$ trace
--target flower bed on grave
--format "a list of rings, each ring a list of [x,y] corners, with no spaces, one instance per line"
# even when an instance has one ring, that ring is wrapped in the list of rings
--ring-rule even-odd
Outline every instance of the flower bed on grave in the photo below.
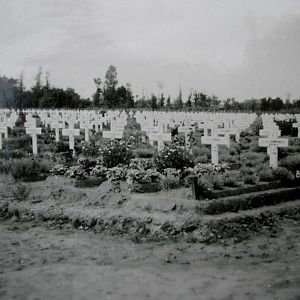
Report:
[[[144,170],[135,169],[131,169],[128,171],[127,178],[127,182],[129,186],[129,190],[132,192],[146,193],[157,192],[161,190],[162,188],[161,182],[162,178],[162,175],[158,172],[154,170],[150,169]]]
[[[284,187],[294,187],[300,184],[299,179],[296,174],[297,172],[284,167],[280,167],[274,170],[271,169],[266,166],[259,166],[260,169],[241,167],[240,170],[229,170],[227,165],[222,165],[218,167],[214,167],[213,165],[205,164],[198,164],[195,168],[186,170],[189,174],[187,180],[192,187],[194,198],[199,200],[210,199],[214,199],[249,193],[258,192]]]

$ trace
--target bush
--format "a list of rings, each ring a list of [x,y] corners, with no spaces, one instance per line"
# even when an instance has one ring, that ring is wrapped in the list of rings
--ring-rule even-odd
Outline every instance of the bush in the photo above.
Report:
[[[267,156],[263,153],[251,152],[246,152],[248,153],[244,153],[241,157],[241,160],[245,166],[250,167],[256,167],[259,165],[263,165],[265,161],[266,157]]]
[[[61,164],[57,164],[59,165],[55,165],[50,171],[50,174],[53,175],[65,175],[65,174],[68,169],[67,167]]]
[[[68,152],[69,150],[69,144],[67,142],[59,141],[60,142],[55,142],[55,144],[53,144],[53,147],[52,152],[57,153]]]
[[[212,176],[212,181],[211,179],[213,187],[216,190],[220,190],[222,189],[224,185],[224,181],[223,176],[222,176],[218,174],[214,174],[216,175]]]
[[[36,176],[40,175],[42,169],[39,161],[35,159],[16,159],[18,160],[13,160],[11,166],[11,174],[16,180],[28,177]]]
[[[275,179],[274,176],[272,169],[268,167],[263,167],[262,169],[258,171],[258,175],[260,179],[260,181],[270,182],[274,180]]]
[[[174,145],[170,145],[166,147],[160,152],[155,160],[156,165],[159,172],[163,172],[164,170],[165,169],[170,168],[174,168],[177,170],[182,170],[186,167],[190,167],[194,166],[192,153],[183,147]]]
[[[32,146],[31,142],[32,138],[28,135],[24,135],[24,136],[13,138],[9,138],[4,140],[3,143],[3,147],[10,150],[21,149],[27,152],[31,152],[32,150]]]
[[[127,169],[126,169],[123,167],[115,166],[117,167],[110,168],[107,172],[107,179],[110,181],[125,181],[127,176]]]
[[[132,169],[145,170],[150,169],[155,167],[153,159],[145,158],[133,158],[135,159],[131,159],[129,166]]]
[[[103,165],[97,165],[91,170],[90,175],[96,177],[106,177],[107,173],[107,168],[102,166]]]
[[[250,175],[251,174],[247,175],[244,178],[244,183],[247,184],[254,184],[252,185],[258,184],[259,180],[259,177],[256,175],[254,174]]]
[[[24,157],[28,155],[21,150],[19,149],[13,149],[11,150],[7,149],[3,149],[5,150],[0,150],[0,158],[11,159],[19,159]]]
[[[2,159],[0,161],[0,174],[8,174],[11,168],[11,161],[12,160]]]
[[[290,181],[295,179],[295,177],[292,172],[287,169],[288,168],[282,167],[278,167],[277,169],[273,170],[273,172],[275,179],[285,182],[286,181]]]
[[[263,124],[262,119],[259,115],[250,126],[250,133],[256,136],[260,135],[259,134],[259,130],[263,128]]]
[[[170,175],[168,175],[164,177],[162,181],[162,187],[164,190],[175,189],[179,187],[180,187],[180,179],[181,178]]]
[[[225,173],[223,179],[224,177],[224,185],[230,187],[238,187],[240,185],[239,183],[241,179],[241,173],[237,171],[229,171]]]
[[[213,185],[208,175],[202,175],[202,176],[198,178],[197,183],[199,189],[203,190],[203,191],[212,189],[213,187]]]
[[[14,198],[14,200],[18,201],[22,201],[27,200],[28,196],[29,196],[30,190],[27,186],[19,183],[17,183],[15,187],[12,190],[12,194]]]
[[[145,170],[139,169],[129,169],[127,172],[127,181],[129,184],[136,183],[158,183],[160,182],[162,178],[162,174],[159,173],[159,172],[149,169]]]
[[[65,173],[65,176],[71,178],[81,179],[82,180],[87,178],[88,174],[82,165],[76,165],[78,166],[73,166],[68,169]]]
[[[295,154],[297,155],[290,155],[286,157],[280,162],[280,166],[283,167],[284,167],[290,170],[300,170],[300,154]]]
[[[122,141],[121,142],[117,141],[111,141],[108,145],[100,149],[100,158],[101,162],[105,167],[110,168],[117,167],[115,166],[129,164],[130,160],[133,156],[132,152],[129,147],[127,147],[125,143]]]

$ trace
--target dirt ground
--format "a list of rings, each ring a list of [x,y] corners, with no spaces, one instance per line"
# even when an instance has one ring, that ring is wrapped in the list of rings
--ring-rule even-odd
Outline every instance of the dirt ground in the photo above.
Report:
[[[110,237],[74,229],[70,227],[60,230],[47,225],[43,227],[30,222],[25,223],[9,220],[0,222],[0,299],[198,299],[300,299],[300,227],[298,222],[292,221],[282,224],[280,229],[253,237],[241,243],[235,243],[231,240],[212,245],[164,242],[158,243],[137,243],[118,237]]]

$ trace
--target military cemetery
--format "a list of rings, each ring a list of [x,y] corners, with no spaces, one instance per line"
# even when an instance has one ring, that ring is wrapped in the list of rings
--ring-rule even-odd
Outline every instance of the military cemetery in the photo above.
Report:
[[[163,0],[128,1],[68,0],[0,0],[0,299],[36,299],[179,300],[300,299],[300,46],[300,1],[293,0],[213,1],[200,0],[182,1]]]

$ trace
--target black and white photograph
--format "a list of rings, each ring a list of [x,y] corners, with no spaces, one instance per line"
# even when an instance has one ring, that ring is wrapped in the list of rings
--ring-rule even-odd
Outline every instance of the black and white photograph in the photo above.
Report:
[[[35,300],[53,299],[78,300],[300,300],[300,0],[23,0],[0,0],[0,299]]]

